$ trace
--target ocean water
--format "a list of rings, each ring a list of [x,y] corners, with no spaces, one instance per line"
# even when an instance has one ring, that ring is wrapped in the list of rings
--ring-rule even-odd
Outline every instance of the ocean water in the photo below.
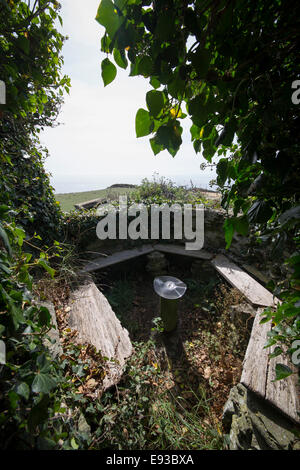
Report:
[[[120,183],[133,184],[140,184],[143,178],[147,177],[149,180],[153,180],[153,175],[105,175],[95,177],[91,175],[82,175],[78,176],[74,175],[65,175],[61,176],[50,176],[50,182],[54,189],[55,193],[62,193],[81,192],[102,189],[106,188],[114,184]],[[172,180],[172,181],[178,185],[191,186],[191,181],[194,186],[200,187],[206,189],[214,189],[209,186],[210,180],[214,178],[214,175],[206,174],[202,174],[197,176],[193,175],[158,175]]]

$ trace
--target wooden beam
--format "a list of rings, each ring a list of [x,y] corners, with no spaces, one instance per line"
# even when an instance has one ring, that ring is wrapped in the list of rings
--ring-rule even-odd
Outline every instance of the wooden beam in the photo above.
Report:
[[[296,423],[300,423],[300,418],[298,414],[300,411],[300,398],[297,369],[290,361],[286,354],[275,357],[270,359],[268,355],[274,352],[275,346],[268,348],[264,348],[267,341],[267,335],[272,329],[272,321],[260,325],[261,315],[264,309],[259,308],[255,317],[250,338],[244,359],[241,379],[241,383],[250,390],[257,394],[277,408],[284,414]],[[295,373],[285,379],[273,382],[276,376],[275,371],[275,367],[277,363],[286,365],[292,369]]]
[[[86,343],[94,345],[98,351],[101,351],[102,355],[114,360],[112,361],[107,361],[108,372],[105,377],[103,383],[103,388],[106,389],[120,380],[126,360],[131,354],[133,350],[129,335],[127,330],[123,328],[112,309],[108,301],[93,282],[89,282],[81,286],[72,293],[69,305],[70,309],[68,317],[68,324],[71,329],[78,331],[78,335],[75,340],[81,343]]]
[[[298,369],[290,362],[289,357],[286,353],[282,354],[269,360],[267,375],[267,381],[265,398],[272,404],[280,408],[285,414],[296,422],[300,424],[300,417],[298,413],[300,413],[300,388],[298,382]],[[276,374],[275,367],[277,363],[285,365],[292,369],[294,373],[285,379],[274,381]],[[268,349],[268,353],[273,353],[276,346],[275,345]]]
[[[153,245],[144,245],[135,249],[126,250],[114,253],[105,257],[96,258],[94,261],[91,261],[85,265],[81,272],[91,272],[111,266],[121,262],[127,261],[143,255],[151,253],[153,250]]]
[[[223,255],[217,255],[211,262],[217,270],[231,285],[239,290],[247,299],[250,303],[256,306],[273,307],[280,301],[273,297],[272,293],[266,289],[238,266],[232,262],[226,257]]]
[[[258,394],[264,398],[266,393],[267,373],[269,360],[267,351],[264,347],[267,341],[267,334],[271,329],[271,322],[260,324],[261,314],[264,309],[262,308],[257,311],[254,321],[250,338],[244,358],[243,367],[241,378],[241,383],[251,390]]]
[[[200,250],[186,250],[184,246],[180,245],[168,244],[156,244],[152,247],[156,250],[161,252],[166,253],[185,256],[205,260],[211,260],[213,257],[213,255],[202,249]]]

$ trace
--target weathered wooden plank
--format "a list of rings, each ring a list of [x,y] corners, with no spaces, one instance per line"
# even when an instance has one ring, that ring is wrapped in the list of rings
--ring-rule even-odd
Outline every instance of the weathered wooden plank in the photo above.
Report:
[[[144,245],[137,248],[122,251],[111,254],[104,258],[103,257],[95,259],[96,260],[90,262],[86,264],[82,270],[82,272],[91,272],[125,261],[147,254],[153,251],[152,245]]]
[[[284,354],[270,359],[269,361],[267,373],[267,382],[265,398],[274,405],[281,409],[281,411],[296,422],[300,424],[300,416],[297,414],[300,413],[300,389],[298,384],[297,369],[290,361],[288,355]],[[275,367],[277,363],[284,364],[294,371],[296,373],[284,379],[273,382],[276,376]],[[273,346],[269,349],[269,353],[274,352],[275,346]]]
[[[107,201],[107,200],[102,198],[99,198],[95,199],[87,201],[80,203],[74,204],[74,207],[77,209],[89,209],[97,206],[103,203],[106,203]]]
[[[260,324],[261,314],[264,309],[258,309],[254,320],[251,334],[244,359],[241,379],[241,383],[254,392],[265,398],[267,379],[267,373],[269,360],[268,357],[268,351],[264,349],[267,339],[267,334],[271,329],[271,322]]]
[[[250,390],[257,394],[270,403],[295,422],[300,423],[300,419],[297,412],[300,412],[300,392],[297,378],[297,374],[291,376],[283,380],[273,382],[276,376],[275,371],[276,362],[286,365],[296,372],[296,367],[292,365],[286,355],[269,359],[269,354],[273,352],[275,347],[263,349],[267,341],[267,334],[272,328],[272,322],[260,324],[261,314],[264,309],[259,308],[255,317],[250,338],[244,359],[242,372],[240,382]]]
[[[273,307],[278,301],[278,299],[274,298],[271,292],[266,289],[238,266],[232,262],[226,257],[223,255],[217,255],[211,262],[217,270],[231,285],[239,290],[247,299],[251,303],[256,306]]]
[[[120,380],[126,360],[132,353],[132,346],[127,329],[123,328],[112,309],[108,301],[92,281],[75,290],[71,295],[71,299],[69,304],[70,308],[68,319],[68,324],[70,328],[78,331],[77,340],[82,343],[88,343],[94,345],[98,351],[101,351],[102,355],[115,360],[115,362],[107,361],[108,372],[103,381],[103,388],[105,389],[116,383]]]
[[[204,260],[211,260],[213,257],[213,255],[202,249],[197,251],[190,250],[186,250],[184,246],[171,244],[156,244],[152,247],[156,250],[161,252],[173,254],[186,256]]]

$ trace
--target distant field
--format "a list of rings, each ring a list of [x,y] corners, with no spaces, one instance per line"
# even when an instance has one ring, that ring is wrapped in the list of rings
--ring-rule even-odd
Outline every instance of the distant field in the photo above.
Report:
[[[55,194],[55,198],[60,204],[61,209],[65,212],[68,212],[74,209],[74,204],[76,204],[99,198],[118,198],[119,195],[123,195],[128,194],[134,190],[134,188],[113,187],[115,188],[109,188],[91,191],[68,193]]]

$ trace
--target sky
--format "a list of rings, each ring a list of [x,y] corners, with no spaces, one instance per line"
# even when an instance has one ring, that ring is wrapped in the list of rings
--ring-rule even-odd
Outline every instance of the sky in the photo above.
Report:
[[[200,155],[195,153],[190,138],[188,120],[183,121],[183,144],[174,158],[166,151],[153,156],[148,137],[136,138],[135,131],[135,116],[138,108],[146,108],[145,98],[146,92],[150,89],[149,80],[142,77],[129,77],[129,68],[125,71],[117,67],[118,71],[116,79],[104,88],[101,75],[101,61],[105,56],[100,49],[100,41],[105,29],[94,20],[101,0],[61,0],[63,27],[58,29],[70,38],[65,42],[63,50],[64,63],[63,72],[71,78],[71,87],[70,94],[65,96],[65,101],[58,119],[61,125],[47,129],[41,135],[41,141],[48,149],[50,154],[45,163],[46,171],[51,174],[51,182],[56,192],[70,192],[100,189],[116,183],[127,183],[138,184],[144,176],[151,179],[154,173],[171,179],[179,184],[189,184],[191,179],[195,185],[209,188],[209,180],[215,178],[215,172],[208,169],[203,172],[199,167],[204,160]]]

